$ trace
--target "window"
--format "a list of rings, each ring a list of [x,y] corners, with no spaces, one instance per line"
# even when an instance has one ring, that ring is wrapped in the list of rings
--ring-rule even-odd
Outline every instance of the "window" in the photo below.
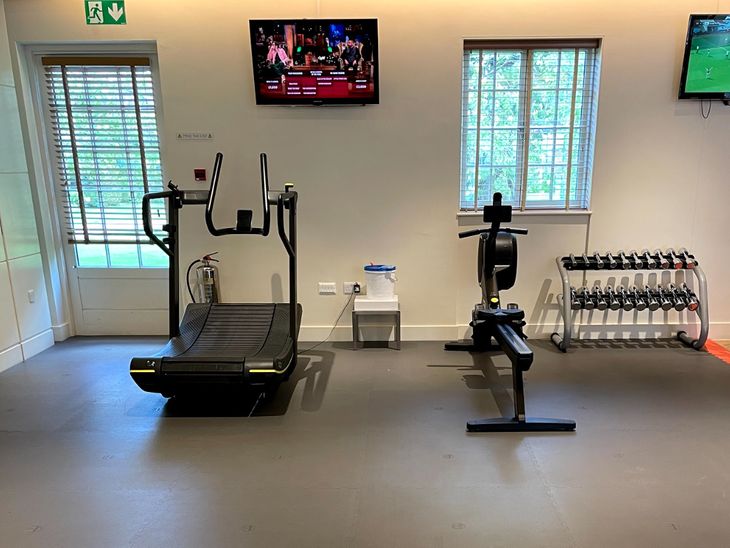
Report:
[[[502,192],[504,203],[519,209],[587,209],[589,204],[598,90],[598,40],[577,41],[466,41],[464,49],[462,111],[462,133],[460,209],[475,211],[490,202],[494,192]]]
[[[50,119],[51,143],[55,151],[58,182],[68,240],[75,248],[76,266],[101,268],[118,267],[148,267],[165,266],[167,262],[164,254],[150,243],[143,231],[141,209],[142,196],[147,192],[163,190],[163,183],[152,71],[148,58],[43,57],[42,62],[44,66]],[[159,230],[167,217],[163,208],[153,212],[155,229]]]

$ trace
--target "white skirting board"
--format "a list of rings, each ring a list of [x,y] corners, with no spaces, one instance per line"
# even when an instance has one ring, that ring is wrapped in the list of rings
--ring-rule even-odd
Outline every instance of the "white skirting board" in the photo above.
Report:
[[[590,338],[601,339],[624,338],[638,339],[651,338],[673,338],[679,330],[684,330],[691,334],[697,333],[698,325],[668,324],[604,324],[581,326],[576,338]],[[466,338],[470,332],[469,325],[401,325],[402,341],[442,341]],[[300,341],[305,342],[317,342],[326,338],[332,329],[332,326],[305,326],[300,327]],[[548,339],[553,332],[562,330],[562,325],[546,324],[529,324],[524,328],[529,338]],[[715,339],[730,339],[730,322],[710,323],[709,337]],[[352,326],[342,325],[336,328],[329,341],[352,341]],[[367,341],[369,328],[379,335],[385,331],[386,337],[389,327],[386,325],[374,327],[360,327]],[[381,338],[377,336],[372,339]]]
[[[21,346],[23,351],[23,356],[25,360],[29,359],[54,345],[54,334],[52,329],[50,329],[21,342]]]
[[[17,344],[9,348],[1,351],[0,352],[0,372],[2,372],[17,364],[22,362],[23,360],[22,350],[20,344]]]
[[[0,372],[4,371],[36,355],[54,345],[54,332],[50,329],[39,334],[29,338],[7,349],[0,351]]]

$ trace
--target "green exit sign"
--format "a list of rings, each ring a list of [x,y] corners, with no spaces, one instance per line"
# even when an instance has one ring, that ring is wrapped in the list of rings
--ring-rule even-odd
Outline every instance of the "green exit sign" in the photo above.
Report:
[[[119,25],[126,24],[126,12],[124,0],[85,0],[85,5],[86,23],[89,25]]]

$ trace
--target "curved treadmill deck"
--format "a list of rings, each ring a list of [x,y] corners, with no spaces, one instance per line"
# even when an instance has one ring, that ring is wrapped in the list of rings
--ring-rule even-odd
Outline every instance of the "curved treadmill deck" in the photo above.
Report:
[[[203,385],[256,385],[284,379],[290,374],[295,365],[293,340],[290,335],[290,304],[228,304],[218,303],[214,304],[192,304],[187,307],[180,328],[180,335],[171,339],[163,349],[153,356],[132,358],[130,369],[131,375],[140,388],[149,392],[174,393],[182,389]],[[301,319],[301,305],[296,316]]]

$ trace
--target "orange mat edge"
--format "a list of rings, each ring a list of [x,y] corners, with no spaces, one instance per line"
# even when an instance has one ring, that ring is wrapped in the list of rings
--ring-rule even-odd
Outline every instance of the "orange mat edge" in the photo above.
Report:
[[[719,359],[728,364],[730,364],[730,350],[721,345],[713,340],[707,340],[705,346],[708,352]]]

